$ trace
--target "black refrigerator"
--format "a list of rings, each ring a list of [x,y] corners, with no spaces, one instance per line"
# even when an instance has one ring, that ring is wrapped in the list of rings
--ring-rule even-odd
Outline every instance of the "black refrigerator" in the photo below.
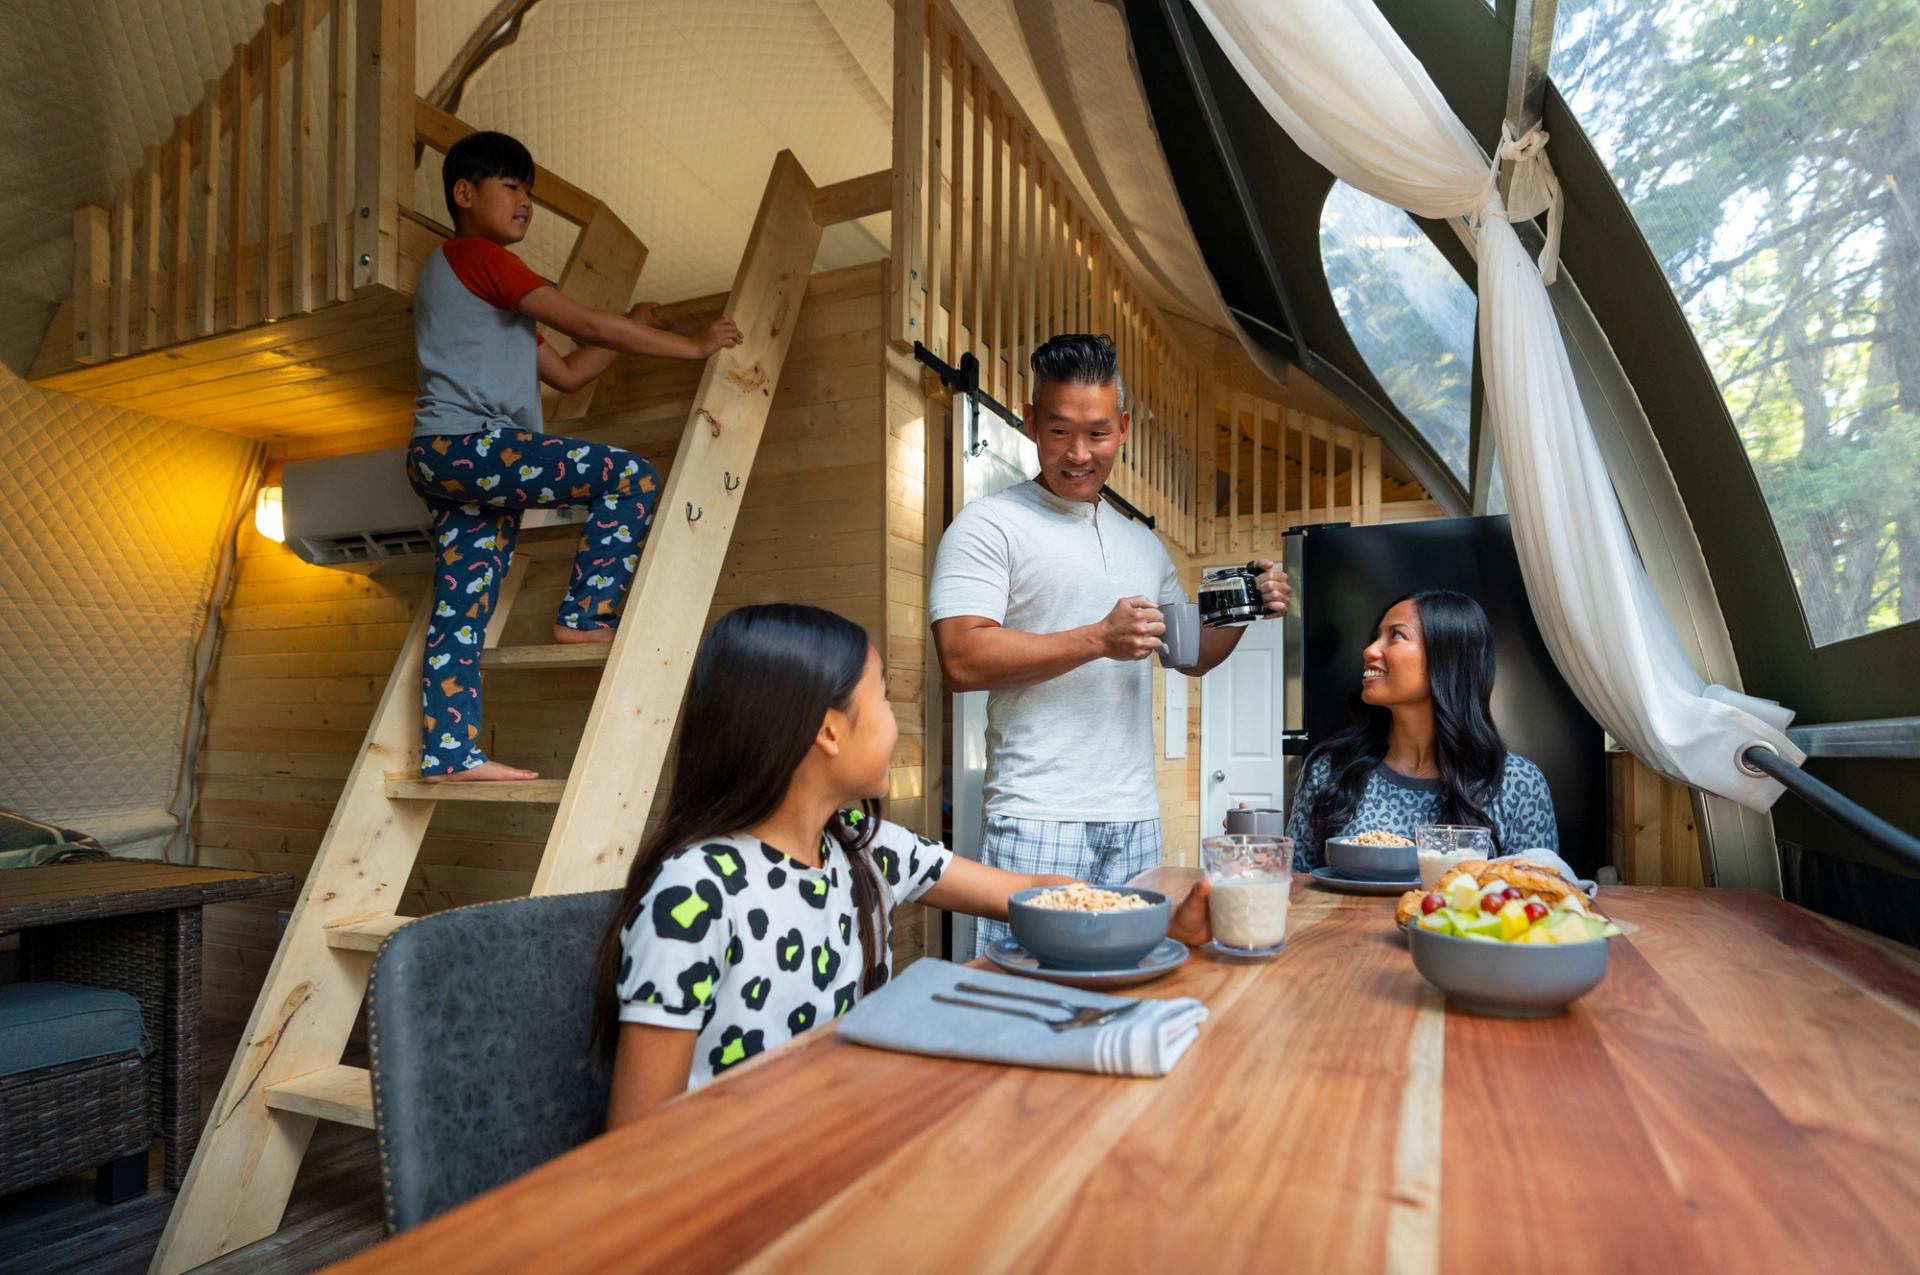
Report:
[[[1509,749],[1532,760],[1544,771],[1555,803],[1562,857],[1587,878],[1607,859],[1604,734],[1558,673],[1531,613],[1506,517],[1500,515],[1369,526],[1326,525],[1301,529],[1287,537],[1287,566],[1295,587],[1287,655],[1288,770],[1297,776],[1299,758],[1350,722],[1349,698],[1358,686],[1362,656],[1378,616],[1394,598],[1423,589],[1450,588],[1478,599],[1488,616],[1496,641],[1496,682],[1492,702],[1494,719]]]

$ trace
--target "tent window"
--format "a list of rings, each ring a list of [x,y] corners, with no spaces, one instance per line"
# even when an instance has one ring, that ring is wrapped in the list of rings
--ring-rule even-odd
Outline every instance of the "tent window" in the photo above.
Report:
[[[1471,375],[1475,329],[1475,294],[1405,212],[1343,183],[1335,183],[1325,203],[1320,224],[1320,242],[1327,279],[1340,316],[1365,362],[1396,405],[1465,485],[1469,480]]]
[[[1920,340],[1920,164],[1911,86],[1920,81],[1920,49],[1911,4],[1817,0],[1791,5],[1690,0],[1560,0],[1552,77],[1605,160],[1687,316],[1739,431],[1794,577],[1811,638],[1819,646],[1920,617]]]

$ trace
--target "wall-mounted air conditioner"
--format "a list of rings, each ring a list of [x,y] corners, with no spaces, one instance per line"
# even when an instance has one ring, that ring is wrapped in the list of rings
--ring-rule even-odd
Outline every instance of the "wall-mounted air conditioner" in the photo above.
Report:
[[[432,552],[429,508],[407,480],[403,447],[288,463],[282,477],[285,543],[304,560],[321,566]],[[525,528],[561,521],[584,521],[586,509],[535,512],[522,521]]]

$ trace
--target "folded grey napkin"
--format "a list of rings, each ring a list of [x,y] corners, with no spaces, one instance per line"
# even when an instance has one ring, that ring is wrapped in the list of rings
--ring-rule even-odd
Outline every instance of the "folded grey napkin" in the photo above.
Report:
[[[1522,850],[1512,855],[1501,857],[1524,859],[1536,865],[1550,869],[1568,881],[1576,885],[1592,900],[1597,894],[1597,883],[1577,876],[1575,870],[1555,852],[1544,848]]]
[[[837,1028],[841,1037],[867,1046],[919,1054],[1112,1075],[1157,1076],[1166,1074],[1194,1041],[1209,1011],[1196,999],[1141,1000],[1139,1008],[1105,1024],[1057,1032],[1039,1022],[984,1010],[934,1002],[936,993],[1060,1019],[1066,1012],[1022,1001],[956,991],[961,982],[1099,1008],[1123,1005],[1128,999],[923,958],[853,1008]]]

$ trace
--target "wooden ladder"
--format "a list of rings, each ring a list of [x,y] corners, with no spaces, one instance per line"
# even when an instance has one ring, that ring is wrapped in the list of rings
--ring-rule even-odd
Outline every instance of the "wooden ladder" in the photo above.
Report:
[[[708,360],[626,606],[632,617],[610,645],[500,647],[497,638],[528,568],[525,554],[512,563],[489,627],[482,666],[495,672],[604,663],[603,676],[568,779],[438,786],[416,778],[420,723],[419,677],[430,605],[420,606],[294,910],[155,1254],[151,1275],[185,1271],[276,1231],[317,1118],[373,1126],[370,1076],[339,1062],[364,996],[373,951],[409,918],[395,914],[433,811],[441,801],[548,802],[559,806],[533,885],[534,894],[582,892],[621,886],[650,809],[688,676],[821,239],[815,187],[789,151],[777,156],[726,309],[746,335],[742,345]]]

